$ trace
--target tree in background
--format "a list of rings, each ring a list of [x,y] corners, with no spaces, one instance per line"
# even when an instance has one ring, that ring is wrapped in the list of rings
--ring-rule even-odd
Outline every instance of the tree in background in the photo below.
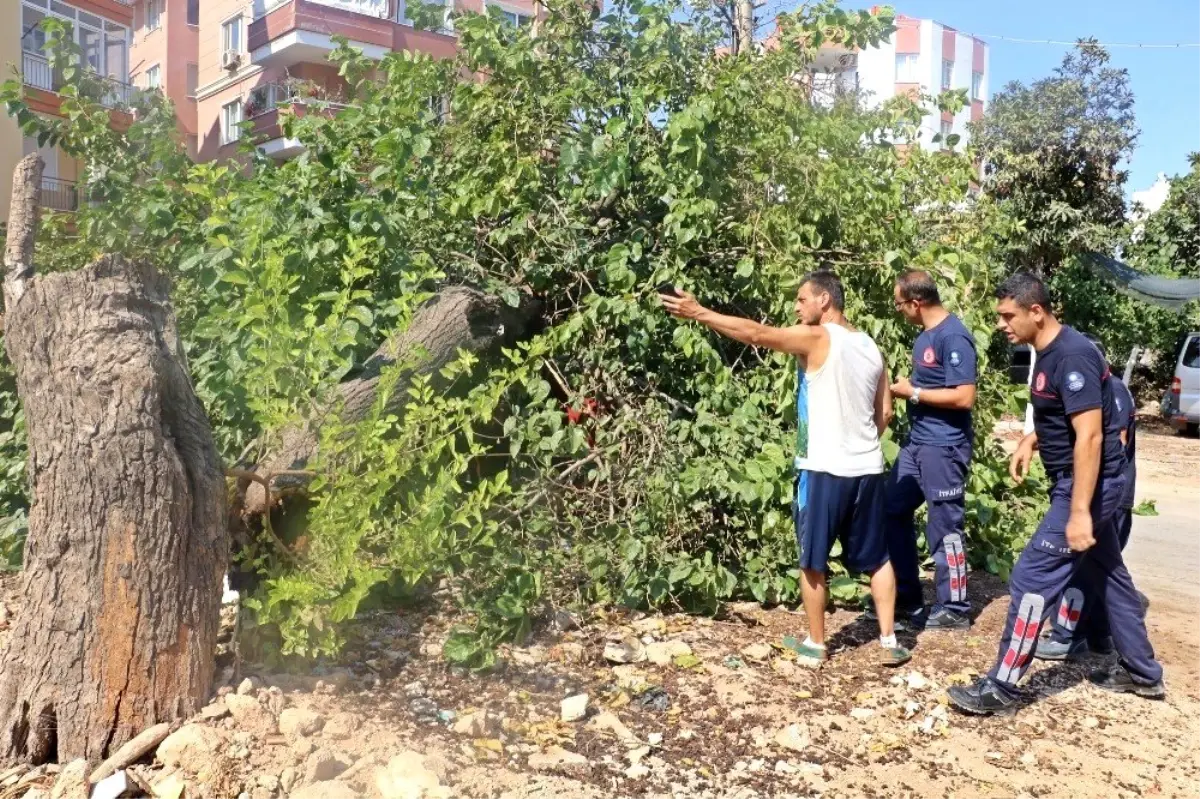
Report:
[[[1027,85],[1013,81],[993,97],[984,118],[973,126],[973,140],[984,163],[983,191],[1023,224],[1021,230],[1006,241],[1007,259],[1012,266],[1030,269],[1049,275],[1073,255],[1090,250],[1111,250],[1125,220],[1124,186],[1128,173],[1120,167],[1131,156],[1138,133],[1133,112],[1134,99],[1126,70],[1108,67],[1109,54],[1093,39],[1081,40],[1050,76]]]
[[[1131,242],[1125,250],[1126,259],[1141,269],[1159,274],[1173,274],[1180,277],[1200,277],[1200,151],[1189,155],[1190,171],[1169,179],[1169,191],[1166,199],[1159,208],[1145,216],[1132,232]]]

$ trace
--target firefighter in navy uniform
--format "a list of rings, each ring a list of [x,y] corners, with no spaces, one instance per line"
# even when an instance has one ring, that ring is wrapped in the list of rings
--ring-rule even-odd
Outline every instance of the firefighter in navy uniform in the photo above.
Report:
[[[977,360],[973,336],[959,319],[943,307],[937,287],[927,272],[912,269],[899,278],[894,288],[894,305],[907,320],[924,328],[913,346],[912,378],[900,378],[891,388],[893,396],[909,400],[910,433],[889,475],[885,504],[889,552],[897,578],[896,618],[906,624],[933,630],[966,629],[970,627],[964,524],[965,514],[965,485],[972,453],[972,408],[975,400]],[[920,582],[914,513],[924,503],[927,507],[926,541],[935,565],[935,602],[926,616]]]
[[[1091,653],[1111,654],[1113,647],[1103,608],[1098,609],[1099,615],[1094,616],[1078,574],[1071,586],[1067,589],[1051,622],[1052,628],[1050,634],[1039,641],[1035,654],[1038,659],[1055,661],[1080,659]],[[1136,478],[1136,448],[1137,414],[1136,402],[1124,381],[1112,374],[1110,378],[1114,394],[1114,405],[1122,424],[1121,439],[1126,457],[1125,488],[1114,522],[1120,546],[1123,552],[1131,534]],[[1106,352],[1101,342],[1093,337],[1087,337],[1107,362]],[[1139,598],[1144,612],[1149,603],[1145,596],[1139,592]]]
[[[1043,622],[1053,612],[1078,571],[1088,593],[1102,598],[1119,658],[1111,667],[1091,673],[1090,680],[1100,688],[1155,698],[1164,697],[1163,674],[1148,638],[1138,594],[1123,561],[1114,521],[1125,491],[1125,456],[1120,437],[1123,423],[1116,409],[1110,371],[1095,347],[1084,336],[1054,319],[1045,285],[1036,276],[1020,273],[1006,280],[997,291],[998,327],[1014,342],[1032,344],[1038,353],[1032,389],[1035,431],[1022,441],[1011,461],[1010,474],[1018,482],[1024,478],[1035,451],[1039,451],[1051,482],[1049,510],[1017,561],[1010,579],[1011,604],[996,663],[988,675],[970,686],[954,686],[947,691],[951,702],[959,710],[977,715],[1014,712],[1019,701],[1018,684],[1031,662]]]

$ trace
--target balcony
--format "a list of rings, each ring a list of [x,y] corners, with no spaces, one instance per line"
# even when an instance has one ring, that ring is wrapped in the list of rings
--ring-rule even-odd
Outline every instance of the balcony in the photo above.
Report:
[[[451,35],[415,29],[409,25],[394,21],[379,13],[382,6],[377,0],[285,0],[261,0],[261,5],[255,4],[262,14],[251,22],[248,32],[248,45],[252,63],[264,66],[290,66],[300,63],[324,63],[336,46],[332,38],[338,34],[348,39],[350,44],[368,57],[378,59],[392,51],[419,51],[440,58],[454,57],[457,40]]]
[[[313,91],[314,87],[303,83],[267,83],[254,88],[244,106],[244,118],[252,123],[251,131],[261,151],[272,157],[287,158],[298,154],[304,149],[298,140],[283,138],[279,121],[279,110],[284,107],[299,116],[311,113],[330,115],[350,106],[340,102],[316,96]]]
[[[22,79],[25,86],[48,92],[56,93],[65,83],[61,76],[50,65],[47,59],[37,54],[22,52]],[[103,106],[112,109],[123,109],[129,106],[134,96],[135,88],[129,84],[107,78],[96,76],[94,82],[97,86],[94,99]]]
[[[839,72],[815,72],[810,74],[810,93],[813,104],[818,107],[826,109],[832,108],[839,99],[856,96],[859,90],[859,77],[856,70],[847,70]]]
[[[79,193],[75,182],[52,177],[43,177],[41,181],[38,203],[44,209],[62,212],[73,212],[79,209]]]

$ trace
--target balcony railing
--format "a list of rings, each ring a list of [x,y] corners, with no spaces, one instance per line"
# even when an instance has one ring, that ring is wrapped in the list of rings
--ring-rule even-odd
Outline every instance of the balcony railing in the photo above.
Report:
[[[56,211],[73,212],[78,209],[79,201],[79,193],[75,182],[51,177],[42,177],[39,194],[39,205],[44,208]]]
[[[36,54],[24,52],[22,62],[23,84],[35,88],[56,93],[65,83],[61,75],[53,69],[46,58]],[[104,106],[110,108],[121,108],[129,106],[137,89],[129,84],[104,77],[95,76],[95,82],[98,86],[94,99]]]
[[[293,84],[281,83],[267,83],[255,87],[251,92],[244,106],[244,118],[251,119],[282,107],[294,105],[302,105],[320,109],[340,110],[350,106],[346,104],[313,96],[304,87]]]

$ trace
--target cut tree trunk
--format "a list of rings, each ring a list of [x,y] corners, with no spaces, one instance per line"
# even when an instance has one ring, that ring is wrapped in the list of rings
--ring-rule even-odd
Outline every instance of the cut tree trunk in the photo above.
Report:
[[[224,476],[208,422],[190,383],[164,278],[149,267],[106,255],[81,271],[33,276],[32,256],[41,161],[33,154],[18,165],[6,253],[4,337],[26,418],[32,498],[22,580],[23,602],[0,658],[0,761],[100,761],[150,726],[187,717],[201,708],[211,691],[222,579],[229,555]]]
[[[303,471],[317,451],[319,430],[322,422],[338,413],[343,424],[364,419],[373,406],[382,370],[398,361],[412,364],[390,395],[388,411],[399,411],[407,399],[406,386],[417,375],[430,375],[436,386],[440,385],[439,371],[456,358],[461,349],[483,356],[523,339],[539,307],[530,301],[515,309],[497,298],[462,285],[444,289],[418,310],[407,329],[388,340],[368,359],[361,374],[341,384],[331,406],[302,425],[284,430],[279,438],[279,446],[262,459],[255,471],[260,480],[269,483],[272,491],[294,489],[306,483],[306,476],[287,472]],[[242,512],[249,516],[262,514],[268,507],[267,491],[262,482],[252,482],[245,486]]]

